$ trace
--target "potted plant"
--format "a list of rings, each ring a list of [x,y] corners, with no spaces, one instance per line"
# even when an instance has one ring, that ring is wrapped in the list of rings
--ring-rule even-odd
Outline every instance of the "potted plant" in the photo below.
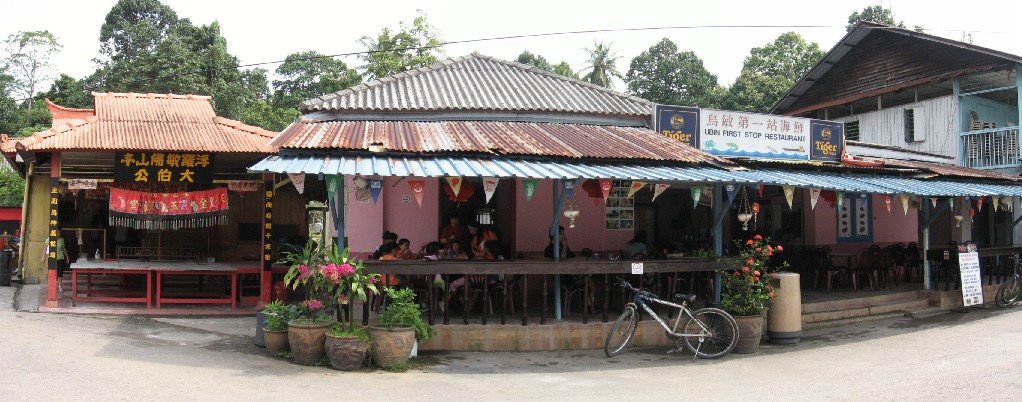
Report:
[[[295,289],[299,286],[304,286],[306,293],[306,299],[300,306],[301,315],[288,323],[288,341],[296,363],[310,365],[318,363],[325,355],[324,345],[326,329],[332,324],[326,305],[333,300],[334,289],[339,281],[337,274],[337,267],[319,264],[320,259],[314,254],[315,243],[310,240],[300,253],[287,253],[281,263],[290,263],[291,267],[285,276],[285,283]]]
[[[358,369],[362,367],[370,349],[370,335],[366,328],[349,323],[336,323],[326,332],[325,345],[325,351],[331,366],[335,369],[348,371]]]
[[[763,313],[774,296],[773,285],[770,284],[770,273],[774,270],[767,262],[774,253],[784,251],[781,245],[774,246],[770,244],[770,239],[757,235],[743,243],[739,243],[740,267],[733,270],[721,271],[722,292],[721,299],[724,310],[733,315],[739,326],[739,337],[733,353],[754,353],[758,351],[763,331]],[[786,261],[780,268],[788,268]]]
[[[369,326],[372,341],[373,359],[377,367],[385,368],[406,363],[416,345],[417,339],[427,339],[433,336],[433,328],[422,319],[422,313],[419,306],[415,301],[415,292],[408,288],[398,290],[387,286],[384,290],[390,300],[380,315],[379,324]]]
[[[288,323],[300,314],[300,310],[299,306],[288,304],[281,301],[274,301],[264,307],[262,311],[266,318],[263,329],[265,346],[268,353],[272,356],[276,356],[283,352],[290,351],[288,339]]]

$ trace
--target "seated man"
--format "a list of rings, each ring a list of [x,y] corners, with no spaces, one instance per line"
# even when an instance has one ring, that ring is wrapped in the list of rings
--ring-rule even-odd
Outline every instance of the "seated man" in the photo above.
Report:
[[[574,252],[567,245],[567,239],[563,226],[559,226],[560,242],[560,250],[559,255],[560,259],[565,259],[574,258],[575,256]],[[554,239],[552,235],[549,235],[550,242],[544,251],[544,257],[550,259],[554,259]]]

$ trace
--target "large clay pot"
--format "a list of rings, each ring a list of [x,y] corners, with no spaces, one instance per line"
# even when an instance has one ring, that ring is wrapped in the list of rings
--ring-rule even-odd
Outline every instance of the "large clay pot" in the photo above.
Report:
[[[376,365],[381,368],[385,368],[406,363],[415,344],[415,336],[414,327],[410,325],[400,324],[379,324],[369,326],[369,330],[372,340],[373,360]]]
[[[762,314],[753,316],[733,316],[738,324],[739,334],[738,340],[732,352],[742,354],[755,353],[759,351],[762,336],[763,324],[763,316]]]
[[[267,353],[271,356],[276,356],[280,353],[290,351],[289,338],[288,330],[278,331],[267,330],[264,327],[263,332],[263,338]]]
[[[347,371],[356,370],[362,367],[369,349],[369,345],[355,337],[335,337],[327,334],[325,340],[325,352],[330,361],[331,366],[335,369]]]
[[[310,365],[317,364],[325,355],[324,343],[326,330],[331,323],[325,322],[299,322],[293,321],[289,323],[288,336],[289,345],[294,356],[295,363],[306,365]]]

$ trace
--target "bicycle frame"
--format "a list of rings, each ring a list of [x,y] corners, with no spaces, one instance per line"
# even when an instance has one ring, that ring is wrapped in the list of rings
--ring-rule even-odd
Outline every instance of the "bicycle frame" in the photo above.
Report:
[[[687,315],[691,319],[695,318],[687,307],[686,303],[678,304],[662,300],[656,297],[644,295],[639,291],[632,289],[634,293],[632,305],[641,306],[644,311],[654,318],[655,321],[674,337],[702,337],[706,335],[702,333],[690,334],[678,333],[677,329],[681,322],[683,315]],[[673,328],[669,326],[667,322],[654,312],[647,301],[668,306],[679,310],[677,316],[674,320]],[[700,327],[702,331],[709,331],[699,320],[694,320]]]

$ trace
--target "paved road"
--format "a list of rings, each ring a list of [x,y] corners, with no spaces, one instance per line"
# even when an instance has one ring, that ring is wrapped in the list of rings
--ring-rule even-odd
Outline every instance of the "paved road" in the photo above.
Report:
[[[692,360],[690,356],[665,356],[666,349],[635,350],[611,360],[596,351],[572,351],[545,353],[433,353],[420,358],[418,367],[406,373],[365,372],[343,373],[320,367],[302,367],[268,357],[243,334],[249,319],[170,319],[157,321],[143,318],[91,317],[0,311],[0,326],[5,337],[0,351],[3,373],[0,377],[0,400],[149,400],[253,400],[401,398],[415,400],[458,399],[488,400],[525,399],[559,400],[564,399],[723,399],[752,398],[770,400],[927,400],[931,399],[1016,400],[1022,385],[1022,307],[1012,310],[953,313],[925,318],[903,318],[814,331],[800,346],[770,346],[757,355],[731,355],[716,361]]]

